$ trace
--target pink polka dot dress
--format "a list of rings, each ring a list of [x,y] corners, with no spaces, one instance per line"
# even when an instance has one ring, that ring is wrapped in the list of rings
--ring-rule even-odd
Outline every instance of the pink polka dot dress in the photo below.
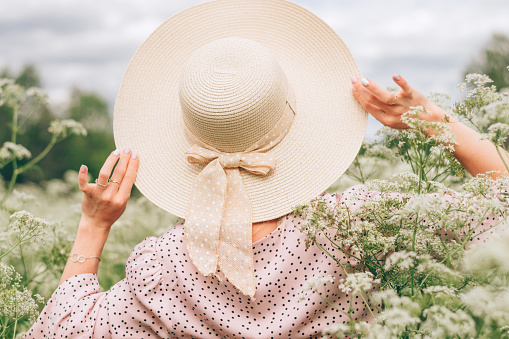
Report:
[[[101,292],[96,274],[80,274],[70,278],[58,287],[25,338],[311,338],[320,337],[323,329],[335,323],[347,322],[348,318],[338,310],[349,311],[351,298],[341,291],[332,283],[325,285],[323,291],[338,309],[331,307],[316,293],[301,302],[297,298],[301,285],[314,275],[335,275],[337,280],[344,274],[336,263],[316,246],[305,249],[304,235],[297,229],[303,220],[291,214],[284,217],[276,230],[253,244],[257,287],[254,301],[243,295],[224,279],[205,277],[197,272],[189,257],[185,244],[182,224],[178,224],[160,237],[149,237],[136,246],[126,264],[126,278],[118,282],[109,291]],[[367,199],[375,199],[377,194],[360,185],[353,187],[341,194],[325,194],[321,197],[331,203],[362,204]],[[353,298],[353,318],[367,318],[368,311],[361,299]],[[346,263],[347,257],[337,249],[328,246],[326,250]],[[356,194],[356,199],[349,198]]]

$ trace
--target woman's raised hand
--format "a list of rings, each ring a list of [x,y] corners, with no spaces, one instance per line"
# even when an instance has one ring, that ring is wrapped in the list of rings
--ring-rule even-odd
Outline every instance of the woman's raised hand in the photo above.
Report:
[[[382,88],[371,80],[364,78],[360,79],[354,76],[351,77],[353,94],[363,108],[384,125],[392,128],[401,129],[409,128],[406,124],[401,121],[401,116],[413,107],[420,106],[431,111],[432,115],[420,114],[417,118],[429,121],[438,122],[444,119],[445,112],[431,101],[424,95],[410,86],[402,76],[395,74],[392,78],[395,83],[402,89],[394,94]]]
[[[130,196],[131,190],[136,178],[139,162],[138,155],[127,148],[123,151],[117,150],[111,153],[105,162],[100,172],[95,184],[88,183],[87,177],[88,168],[82,164],[79,175],[79,188],[84,193],[82,201],[82,219],[80,223],[84,222],[91,228],[103,231],[108,231],[116,220],[120,217],[125,210],[127,202]]]

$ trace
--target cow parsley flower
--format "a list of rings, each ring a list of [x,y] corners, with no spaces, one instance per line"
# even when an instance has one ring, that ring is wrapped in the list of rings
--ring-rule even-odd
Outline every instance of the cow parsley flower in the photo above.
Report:
[[[399,251],[395,252],[388,257],[385,263],[384,268],[385,270],[389,270],[395,267],[400,268],[398,269],[406,270],[414,266],[414,262],[417,255],[415,252],[407,251]]]
[[[14,107],[17,106],[25,100],[26,96],[24,87],[19,85],[15,83],[13,79],[2,78],[0,81],[0,106],[5,104],[10,107]]]
[[[48,130],[54,137],[58,139],[62,139],[74,134],[75,135],[80,135],[87,136],[87,131],[82,124],[74,120],[70,119],[65,119],[63,120],[55,120],[50,123]]]
[[[334,277],[332,275],[328,275],[324,276],[320,274],[317,274],[306,280],[306,281],[301,287],[297,294],[297,300],[302,301],[306,299],[309,292],[314,293],[319,293],[317,289],[323,286],[334,281]]]
[[[331,326],[322,330],[322,335],[326,338],[330,336],[332,336],[339,339],[345,337],[348,331],[349,332],[350,331],[350,327],[348,325],[344,324],[335,324]]]
[[[39,241],[43,241],[43,239],[46,234],[47,230],[50,225],[46,220],[36,217],[26,211],[22,210],[14,213],[10,217],[10,223],[9,227],[15,231],[20,242],[31,240],[35,242]]]
[[[341,279],[338,287],[342,291],[349,294],[353,295],[357,295],[364,291],[368,291],[372,288],[374,284],[379,284],[381,279],[373,279],[374,275],[370,272],[358,272],[350,274],[345,278]]]
[[[449,338],[453,337],[460,338],[473,338],[477,334],[475,321],[464,311],[460,309],[453,311],[444,306],[438,305],[434,305],[423,311],[423,314],[426,319],[422,324],[420,328],[422,331],[429,334],[431,338]]]
[[[14,267],[0,263],[0,315],[8,319],[16,320],[28,316],[31,322],[35,321],[38,315],[38,304],[43,304],[45,299],[38,295],[32,295],[31,291],[25,288],[21,288],[20,284],[22,277],[15,271]]]
[[[31,156],[31,152],[23,146],[19,144],[17,144],[10,142],[4,142],[3,146],[0,149],[0,162],[4,162],[5,160],[9,160],[15,158],[19,160],[26,158],[30,158]]]
[[[493,143],[498,146],[504,145],[509,135],[509,126],[508,124],[499,122],[492,125],[488,127],[488,131],[487,133],[482,135],[482,138],[490,140]]]

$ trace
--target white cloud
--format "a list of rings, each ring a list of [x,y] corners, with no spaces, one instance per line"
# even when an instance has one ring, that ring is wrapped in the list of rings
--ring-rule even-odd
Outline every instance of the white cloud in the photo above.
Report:
[[[71,1],[65,0],[18,0],[8,2],[0,12],[0,67],[19,69],[25,64],[34,63],[42,73],[44,86],[54,101],[63,101],[72,85],[100,93],[112,104],[126,68],[135,51],[154,29],[168,17],[194,4],[205,2],[200,0],[180,1],[150,0],[146,1],[104,0]],[[504,0],[434,0],[420,1],[412,0],[378,1],[297,0],[296,2],[313,11],[336,30],[349,47],[364,74],[384,86],[391,84],[390,77],[395,72],[402,74],[415,86],[425,92],[436,90],[454,91],[455,84],[460,82],[463,68],[494,31],[509,33],[507,18],[509,11],[509,2]]]

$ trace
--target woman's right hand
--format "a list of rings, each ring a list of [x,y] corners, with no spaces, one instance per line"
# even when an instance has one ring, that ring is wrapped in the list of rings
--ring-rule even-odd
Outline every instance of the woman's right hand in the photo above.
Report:
[[[87,179],[88,168],[82,164],[79,175],[79,189],[83,191],[82,208],[82,217],[80,227],[83,223],[94,230],[108,232],[113,224],[122,214],[125,210],[127,202],[130,196],[131,190],[136,178],[139,161],[137,153],[132,152],[128,147],[124,151],[116,150],[109,155],[100,171],[99,175],[95,184],[89,183]],[[109,180],[111,174],[111,180]]]
[[[409,85],[404,78],[396,74],[392,78],[395,83],[402,89],[394,94],[382,88],[370,79],[364,78],[360,79],[354,76],[351,77],[353,94],[364,109],[385,126],[397,129],[405,129],[409,127],[401,120],[401,116],[405,113],[411,110],[412,107],[421,106],[425,109],[429,109],[432,113],[431,115],[425,114],[420,114],[417,118],[429,121],[438,122],[443,120],[446,113],[439,107],[432,102],[424,95]]]

